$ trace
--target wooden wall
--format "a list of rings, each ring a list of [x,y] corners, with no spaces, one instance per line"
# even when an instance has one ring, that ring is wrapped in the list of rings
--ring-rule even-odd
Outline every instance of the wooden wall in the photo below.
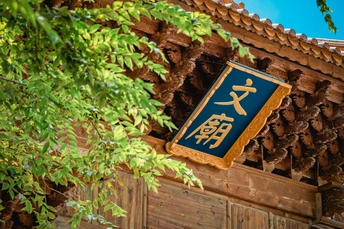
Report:
[[[205,191],[194,187],[190,189],[184,186],[180,180],[175,179],[173,171],[167,171],[161,179],[161,186],[156,193],[148,190],[142,179],[135,180],[131,174],[124,171],[119,173],[123,186],[117,185],[117,197],[113,197],[116,202],[127,211],[127,217],[114,218],[110,215],[105,214],[106,218],[116,224],[123,229],[232,229],[310,229],[317,219],[317,209],[316,199],[317,187],[299,182],[236,163],[229,170],[221,171],[210,166],[197,164],[185,159],[177,158],[187,164],[202,181]],[[54,224],[60,229],[66,229],[71,228],[65,223],[72,212],[68,209],[64,209]],[[160,153],[164,153],[164,142],[150,137],[147,141]],[[83,222],[80,228],[105,228],[94,222],[89,223]],[[95,192],[86,191],[80,194],[84,198],[92,198]],[[330,228],[344,228],[339,226]]]
[[[297,228],[302,229],[306,229],[310,228],[310,219],[305,217],[300,217],[281,211],[258,205],[248,201],[216,193],[208,190],[204,191],[197,188],[188,188],[178,182],[165,179],[161,179],[161,186],[158,193],[147,191],[145,184],[141,179],[135,180],[132,175],[122,172],[121,179],[123,186],[117,186],[117,197],[113,197],[115,201],[127,211],[127,217],[113,218],[110,214],[105,214],[106,218],[114,223],[124,229],[214,229],[293,229]],[[68,208],[63,215],[59,216],[55,224],[60,229],[64,229],[71,228],[65,223],[72,212]],[[79,228],[104,228],[94,222],[88,223],[84,222]],[[96,193],[88,191],[81,193],[82,198],[92,198]],[[98,213],[102,213],[101,209]]]

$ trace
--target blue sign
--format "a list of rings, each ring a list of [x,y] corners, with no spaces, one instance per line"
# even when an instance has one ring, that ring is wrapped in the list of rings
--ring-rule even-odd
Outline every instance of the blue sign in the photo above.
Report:
[[[185,157],[197,162],[205,164],[210,164],[218,168],[223,169],[229,168],[235,159],[243,152],[244,146],[248,143],[251,138],[255,137],[264,125],[266,120],[273,110],[279,107],[284,96],[290,93],[291,86],[274,77],[256,70],[234,62],[227,62],[227,67],[221,73],[213,85],[188,119],[172,140],[166,146],[167,151],[173,154]]]

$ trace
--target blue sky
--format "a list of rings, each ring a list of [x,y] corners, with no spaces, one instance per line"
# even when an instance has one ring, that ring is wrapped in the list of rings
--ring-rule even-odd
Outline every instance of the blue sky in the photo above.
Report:
[[[310,38],[324,38],[340,40],[344,40],[344,0],[327,0],[328,6],[333,10],[332,17],[338,30],[336,34],[330,32],[319,10],[316,5],[316,0],[241,0],[245,5],[246,10],[250,13],[256,13],[262,18],[268,18],[274,23],[280,23],[286,28],[292,28],[298,33],[303,33]]]

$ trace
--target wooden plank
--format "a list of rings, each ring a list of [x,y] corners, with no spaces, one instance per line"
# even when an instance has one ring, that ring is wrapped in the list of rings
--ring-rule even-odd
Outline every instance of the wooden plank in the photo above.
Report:
[[[244,206],[244,205],[235,204],[231,204],[231,211],[230,220],[231,228],[234,229],[249,229],[253,228],[258,229],[264,229],[269,228],[269,226],[268,213],[260,210]]]
[[[203,228],[215,228],[217,229],[226,228],[227,208],[227,204],[226,200],[219,197],[210,196],[187,189],[184,189],[181,185],[175,186],[175,185],[162,182],[162,185],[159,189],[159,194],[149,191],[148,206],[147,229],[159,229],[163,228],[174,229],[181,228],[185,229],[190,228],[194,229]]]
[[[123,185],[115,184],[115,189],[118,192],[109,199],[114,202],[121,207],[126,211],[126,217],[112,217],[111,211],[103,212],[103,208],[100,208],[99,213],[104,215],[105,219],[113,223],[123,229],[143,229],[143,213],[144,195],[143,193],[144,183],[142,179],[134,179],[133,175],[122,172],[119,172],[119,178]]]
[[[119,206],[123,208],[126,212],[126,217],[112,217],[111,211],[103,212],[103,207],[96,211],[94,213],[102,214],[105,218],[107,220],[113,223],[123,229],[139,229],[143,228],[143,214],[144,192],[143,194],[144,187],[144,183],[142,179],[134,179],[132,174],[130,174],[123,172],[118,172],[120,181],[124,184],[123,185],[115,184],[115,188],[118,193],[108,198]],[[84,190],[77,188],[77,197],[79,195],[81,200],[93,200],[98,193],[98,188],[92,191],[89,186]],[[74,210],[69,207],[65,207],[59,211],[59,215],[63,217],[70,217],[74,214]],[[91,222],[86,225],[94,224],[96,228],[97,226],[101,228],[97,222]]]
[[[321,193],[316,193],[316,219],[314,222],[314,223],[318,223],[321,219],[322,215],[322,198]]]
[[[291,220],[302,222],[308,224],[309,222],[309,218],[302,217],[302,216],[290,213],[288,213],[282,210],[279,210],[268,207],[261,205],[256,204],[248,201],[242,200],[236,198],[230,197],[229,200],[232,204],[237,204],[242,205],[256,209],[258,209],[261,211],[268,212],[269,214],[269,221],[270,229],[274,228],[273,227],[273,223],[274,217],[275,215],[282,216],[286,218],[293,219]]]
[[[274,216],[274,229],[310,229],[310,225],[302,222],[300,222],[283,217],[279,216]]]

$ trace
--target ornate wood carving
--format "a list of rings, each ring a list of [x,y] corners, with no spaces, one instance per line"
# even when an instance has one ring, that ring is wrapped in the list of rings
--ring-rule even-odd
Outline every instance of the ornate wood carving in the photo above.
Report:
[[[314,143],[313,139],[314,139],[310,128],[308,128],[300,134],[300,138],[304,145],[305,144],[308,148],[312,148],[314,147]]]
[[[282,101],[281,106],[280,104],[279,110],[281,110],[286,109],[292,102],[292,98],[291,100],[290,96],[286,96]]]
[[[282,111],[282,115],[288,122],[293,123],[295,121],[296,117],[295,113],[295,109],[292,103],[284,109],[280,110]]]
[[[295,172],[304,172],[308,170],[312,167],[313,167],[316,161],[316,159],[312,157],[309,157],[305,159],[303,158],[302,158],[294,163],[293,170],[294,168]]]
[[[335,213],[340,214],[344,212],[344,188],[342,184],[333,182],[331,182],[327,184],[320,187],[319,186],[319,191],[320,189],[322,195],[323,215],[328,217],[332,217]]]
[[[297,134],[293,134],[291,135],[290,135],[286,138],[276,143],[276,148],[288,148],[288,147],[293,145],[299,140],[299,136]]]
[[[337,135],[335,131],[331,129],[329,130],[324,130],[322,134],[317,136],[315,142],[318,144],[322,144],[330,142],[337,138]]]
[[[339,144],[337,139],[336,139],[332,141],[328,143],[327,142],[328,150],[329,152],[333,154],[335,154],[339,153]]]
[[[309,121],[310,119],[314,119],[320,112],[320,108],[316,106],[312,106],[312,107],[307,108],[309,109],[302,110],[299,112],[298,112],[297,116],[297,120],[300,121]]]
[[[344,140],[344,128],[341,128],[337,130],[337,133],[339,137],[343,140]]]
[[[266,123],[269,124],[275,122],[276,122],[277,118],[278,120],[280,116],[278,110],[275,110],[275,112],[274,110],[268,118]]]
[[[283,137],[285,134],[285,128],[284,123],[282,119],[283,118],[279,118],[275,120],[271,125],[272,129],[277,136],[279,137]]]
[[[299,121],[295,123],[295,124],[287,126],[285,131],[286,135],[294,134],[298,134],[303,132],[304,131],[309,127],[309,123],[305,121]]]
[[[327,100],[325,100],[320,106],[322,112],[324,116],[328,118],[331,119],[334,113],[333,107],[333,103]]]
[[[169,58],[173,63],[178,64],[181,60],[181,53],[180,49],[176,50],[171,49],[167,51],[167,54]]]
[[[335,118],[332,124],[332,127],[337,130],[340,129],[342,129],[344,126],[344,117],[342,116]]]
[[[330,81],[324,80],[325,81],[320,81],[316,83],[316,89],[315,93],[311,95],[308,101],[308,105],[311,106],[318,106],[325,102],[329,92],[331,83]]]
[[[266,57],[262,59],[261,58],[257,58],[257,69],[263,72],[266,72],[267,70],[267,69],[272,62],[272,59],[271,59],[267,57]]]
[[[271,131],[267,131],[262,138],[261,141],[262,144],[267,150],[272,151],[275,145],[273,133]]]
[[[257,135],[256,138],[262,137],[266,136],[265,135],[270,129],[269,125],[264,125]]]
[[[287,150],[283,148],[280,148],[278,149],[273,152],[267,154],[264,158],[265,161],[272,164],[276,164],[280,162],[287,156],[288,152]]]
[[[308,157],[316,157],[321,154],[325,154],[325,153],[327,149],[327,145],[323,144],[324,145],[319,145],[314,148],[307,149],[305,152],[305,156]]]
[[[250,155],[255,154],[255,152],[259,147],[259,142],[255,139],[251,139],[253,140],[250,140],[249,144],[245,146],[245,147],[244,151],[246,155]]]
[[[330,180],[335,177],[340,175],[342,171],[342,168],[336,165],[332,165],[332,166],[325,170],[324,169],[321,175],[321,178],[324,180]],[[322,166],[325,168],[326,168],[326,166]]]
[[[298,69],[294,69],[296,70],[291,70],[287,72],[288,78],[288,82],[293,86],[293,90],[294,88],[295,90],[300,83],[301,78],[303,75],[303,74],[302,70]]]
[[[290,97],[291,97],[293,101],[297,106],[298,108],[302,108],[305,107],[306,103],[305,93],[304,92],[297,89],[294,89],[293,92]]]
[[[323,129],[323,119],[321,113],[318,114],[318,115],[310,120],[310,123],[314,130],[318,131],[316,132],[321,132]]]
[[[290,147],[290,151],[294,158],[295,156],[296,160],[300,160],[302,157],[302,146],[300,142],[301,141],[296,141],[295,144],[294,144]]]
[[[280,162],[287,156],[288,152],[287,148],[290,146],[291,146],[296,143],[296,142],[299,138],[298,135],[294,134],[292,135],[290,135],[286,138],[280,141],[276,144],[276,148],[271,149],[273,150],[268,150],[266,155],[264,156],[264,160],[269,163],[272,164],[276,164]]]

